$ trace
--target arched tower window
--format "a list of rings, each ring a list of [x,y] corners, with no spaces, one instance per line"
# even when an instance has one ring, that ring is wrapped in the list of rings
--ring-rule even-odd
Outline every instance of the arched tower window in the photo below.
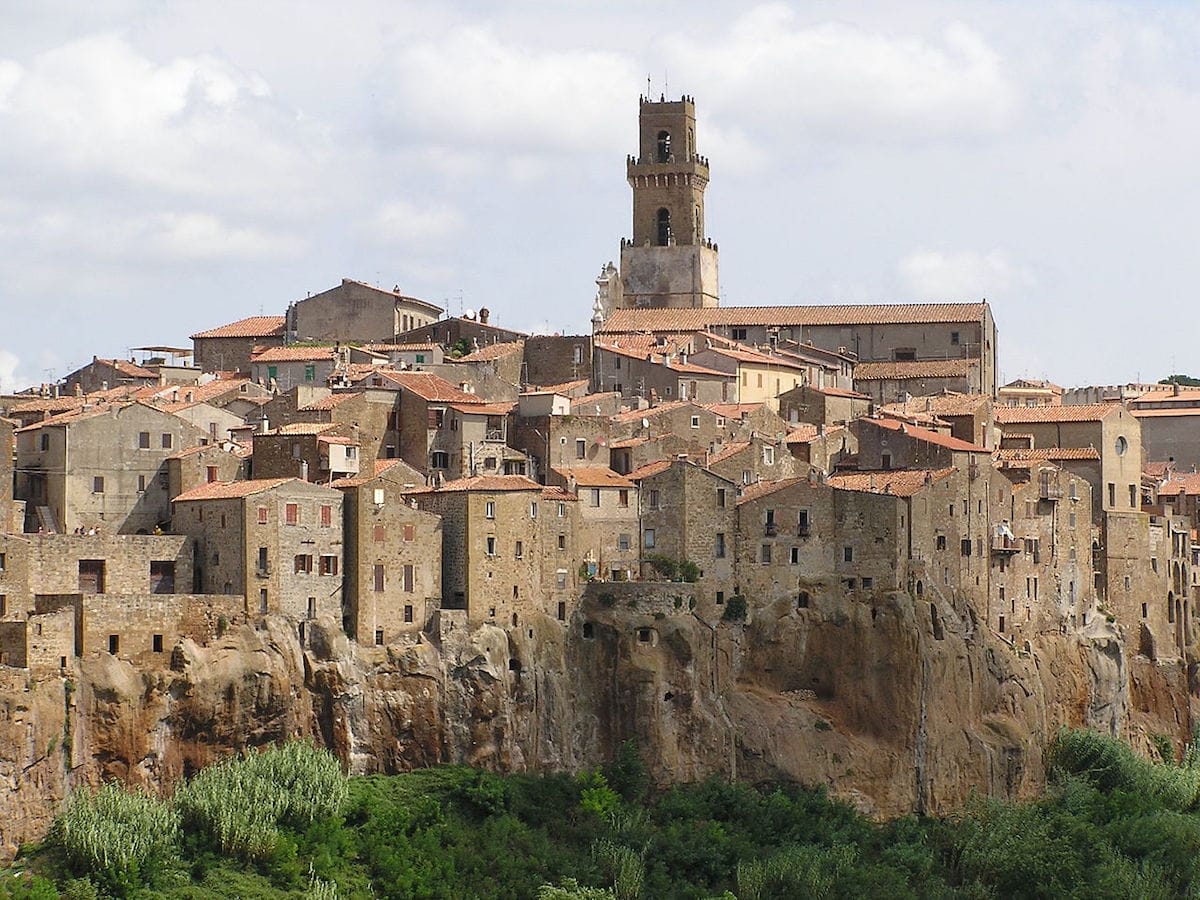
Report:
[[[671,220],[670,211],[665,208],[660,208],[657,213],[656,221],[657,225],[657,246],[669,246],[671,242]]]
[[[656,161],[660,163],[665,163],[670,161],[671,147],[671,136],[669,131],[662,130],[657,134],[657,152]]]

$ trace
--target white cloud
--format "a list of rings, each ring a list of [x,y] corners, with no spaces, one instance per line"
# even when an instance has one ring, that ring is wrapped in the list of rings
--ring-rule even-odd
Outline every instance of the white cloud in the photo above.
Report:
[[[408,42],[391,57],[379,84],[392,131],[409,139],[418,136],[461,148],[464,144],[491,153],[514,151],[554,154],[566,151],[610,151],[623,145],[626,132],[612,127],[617,112],[629,113],[640,79],[630,58],[615,51],[592,49],[543,50],[499,40],[486,26],[457,27],[429,40]]]
[[[454,235],[462,228],[463,220],[458,211],[447,205],[425,206],[403,200],[395,200],[383,206],[369,219],[359,227],[364,235],[381,244],[400,245],[417,242],[434,242]]]
[[[1015,285],[1028,285],[1031,279],[1027,272],[1014,266],[1003,251],[993,250],[983,254],[972,250],[949,253],[935,250],[917,250],[905,257],[898,266],[898,274],[903,287],[914,299],[934,301],[948,301],[994,297],[1009,290]]]
[[[9,393],[22,389],[26,386],[17,375],[17,371],[20,361],[18,357],[8,350],[0,349],[0,393]]]
[[[667,42],[674,72],[723,115],[735,114],[744,123],[786,132],[795,129],[800,139],[822,139],[893,141],[996,133],[1009,125],[1018,107],[1019,91],[1006,75],[1004,62],[979,33],[963,23],[952,23],[933,36],[873,30],[839,22],[802,24],[793,10],[779,3],[754,8],[735,23],[727,40],[703,47],[690,37],[677,37]]]

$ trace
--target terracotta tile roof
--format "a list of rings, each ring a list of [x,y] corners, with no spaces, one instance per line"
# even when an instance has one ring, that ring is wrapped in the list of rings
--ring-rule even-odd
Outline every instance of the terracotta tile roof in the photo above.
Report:
[[[488,361],[503,358],[513,354],[523,352],[524,348],[524,341],[518,341],[489,344],[467,355],[460,357],[456,362],[477,362]]]
[[[124,408],[129,403],[112,403],[92,407],[87,409],[80,407],[54,415],[24,427],[16,429],[16,433],[23,433],[35,431],[43,427],[65,426],[88,419],[109,414],[112,410]]]
[[[342,392],[338,393],[333,393],[325,397],[314,400],[302,406],[298,407],[298,411],[310,412],[311,411],[328,411],[333,409],[353,397],[358,396],[359,392]]]
[[[589,383],[589,379],[580,379],[551,385],[531,386],[531,389],[526,393],[537,394],[552,393],[565,394],[583,388],[585,389]]]
[[[1031,407],[999,407],[994,411],[997,424],[1009,424],[1099,421],[1122,407],[1120,402],[1095,404]]]
[[[1130,411],[1133,416],[1140,419],[1147,418],[1193,416],[1200,415],[1200,406],[1179,406],[1177,407],[1159,407],[1153,408],[1131,407]]]
[[[703,404],[703,408],[712,412],[716,415],[728,419],[739,419],[744,415],[757,411],[763,407],[765,403],[712,403],[710,404]]]
[[[908,497],[913,496],[929,484],[942,480],[956,471],[953,467],[934,470],[885,470],[865,472],[836,473],[829,476],[827,480],[829,485],[836,489]]]
[[[663,346],[652,344],[649,350],[597,342],[593,345],[598,349],[615,353],[628,358],[641,360],[656,365],[660,365],[672,371],[718,377],[731,380],[735,375],[696,364],[682,361],[672,346]],[[667,352],[672,354],[672,361],[667,361]],[[637,336],[651,340],[648,336]]]
[[[1160,496],[1177,496],[1181,495],[1190,496],[1200,495],[1200,473],[1176,473],[1160,486],[1158,492]]]
[[[988,449],[945,434],[936,432],[916,426],[912,426],[886,419],[876,419],[864,418],[859,421],[905,435],[914,440],[942,447],[954,451],[982,453],[991,453]]]
[[[849,390],[835,387],[819,387],[812,385],[806,385],[807,389],[816,393],[828,396],[856,399],[863,399],[870,400],[869,396],[853,390]]]
[[[677,410],[684,406],[691,405],[689,401],[677,401],[662,402],[656,406],[643,409],[633,409],[624,411],[611,417],[611,421],[617,424],[636,422],[643,418],[652,418],[665,413]]]
[[[623,449],[636,447],[644,445],[648,443],[663,441],[669,436],[666,432],[653,436],[639,436],[611,441],[608,445],[610,449]]]
[[[907,415],[923,413],[939,416],[951,416],[974,415],[991,402],[991,397],[981,394],[965,394],[949,392],[943,394],[918,397],[905,402],[888,404],[881,409]]]
[[[709,466],[722,462],[748,449],[751,445],[749,441],[743,442],[735,442],[727,445],[708,460]]]
[[[1099,460],[1101,455],[1095,448],[1039,448],[1035,449],[1017,448],[1007,448],[995,451],[995,458],[1003,463],[1027,462],[1049,462]]]
[[[545,487],[542,492],[542,498],[547,500],[564,501],[569,501],[573,502],[578,501],[578,496],[569,492],[565,488],[557,487]]]
[[[479,396],[464,392],[448,381],[432,373],[388,370],[378,370],[384,379],[420,397],[428,402],[453,402],[474,404],[481,402]]]
[[[1002,386],[999,390],[1011,389],[1027,391],[1030,390],[1044,390],[1060,394],[1064,391],[1062,387],[1047,380],[1031,379],[1017,379]]]
[[[1143,465],[1143,474],[1153,478],[1164,479],[1170,475],[1173,469],[1174,463],[1168,460],[1166,461],[1146,461]]]
[[[332,360],[336,358],[336,349],[332,346],[291,346],[284,347],[256,348],[250,359],[251,363],[262,363],[304,361],[317,361]]]
[[[509,415],[516,407],[516,402],[491,402],[453,403],[447,404],[452,408],[464,414],[499,416]]]
[[[634,487],[633,481],[607,467],[554,467],[553,470],[564,479],[574,478],[576,484],[580,487],[605,487],[628,488]]]
[[[323,434],[318,437],[318,443],[335,444],[350,446],[360,446],[360,441],[338,435],[327,435]]]
[[[614,311],[600,329],[600,333],[650,331],[698,331],[714,326],[803,326],[836,325],[975,322],[982,319],[987,309],[987,303],[918,303],[914,304],[880,304],[797,306],[726,307],[681,310],[667,309],[627,309]]]
[[[722,346],[711,345],[703,352],[716,354],[741,363],[802,371],[807,371],[808,366],[798,359],[763,353],[741,345]],[[728,373],[720,373],[730,377]]]
[[[664,472],[672,466],[674,460],[666,459],[661,459],[646,464],[630,472],[626,477],[631,481],[636,482],[648,477]]]
[[[461,478],[447,482],[436,490],[443,492],[468,491],[490,491],[543,490],[543,486],[524,476],[518,475],[484,475]]]
[[[737,506],[753,501],[803,482],[808,482],[808,478],[798,477],[774,481],[761,481],[745,487],[737,500]]]
[[[826,437],[846,430],[844,425],[827,426],[823,435],[819,431],[817,425],[802,423],[789,432],[786,438],[787,443],[792,444],[797,443],[801,444],[810,443],[820,437]]]
[[[187,448],[169,456],[165,459],[183,459],[209,451],[231,453],[239,456],[249,452],[248,448],[245,448],[232,442],[235,446],[231,448],[227,448],[219,444],[212,444],[198,445]]]
[[[261,479],[227,482],[213,482],[202,485],[185,492],[174,498],[174,502],[188,502],[193,501],[242,498],[266,491],[291,482],[303,483],[299,478],[289,477],[287,478]]]
[[[157,374],[135,363],[122,359],[114,359],[96,358],[92,363],[109,366],[126,377],[137,378],[158,379]]]
[[[432,352],[439,349],[440,345],[430,342],[424,343],[372,343],[364,344],[362,349],[376,353],[409,352]]]
[[[896,421],[901,421],[933,429],[939,427],[950,427],[950,423],[934,415],[922,412],[916,412],[902,413],[896,410],[884,407],[876,410],[879,417]]]
[[[583,412],[575,412],[578,406],[581,410],[583,406],[590,404],[595,404],[614,399],[619,399],[621,395],[617,392],[597,392],[599,393],[586,394],[580,397],[571,398],[571,410],[573,415],[586,415],[589,413]]]
[[[967,377],[973,369],[977,369],[980,363],[978,359],[952,359],[940,360],[923,360],[876,362],[860,362],[855,365],[853,375],[854,381],[892,380],[903,380],[917,378]]]
[[[191,335],[191,339],[218,338],[246,338],[283,336],[286,326],[286,320],[284,316],[252,316],[206,331],[199,332]]]
[[[336,423],[322,423],[296,422],[282,425],[270,432],[269,434],[286,436],[293,435],[319,435],[339,427]]]
[[[153,397],[164,399],[178,397],[179,402],[207,403],[231,393],[240,394],[242,386],[249,384],[249,379],[243,377],[228,379],[217,379],[197,385],[171,385],[158,387],[154,392]]]

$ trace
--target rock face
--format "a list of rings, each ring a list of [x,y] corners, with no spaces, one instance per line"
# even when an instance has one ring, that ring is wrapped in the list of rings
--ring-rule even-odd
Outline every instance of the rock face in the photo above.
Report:
[[[1185,662],[1156,662],[1130,655],[1127,639],[1103,618],[1077,633],[1046,633],[1016,648],[978,624],[970,610],[897,593],[797,608],[786,605],[753,608],[746,622],[706,621],[679,603],[640,602],[636,591],[617,604],[610,595],[586,596],[568,628],[548,616],[511,630],[488,625],[472,628],[444,613],[433,635],[402,647],[358,647],[331,621],[309,624],[303,644],[294,625],[280,618],[231,630],[205,647],[184,640],[171,653],[169,669],[140,669],[109,655],[80,660],[67,676],[35,681],[12,669],[0,681],[0,853],[44,836],[62,799],[73,787],[114,778],[166,793],[176,781],[229,752],[291,737],[310,737],[333,750],[353,773],[396,772],[450,761],[500,770],[574,770],[606,761],[623,739],[636,738],[654,777],[662,783],[719,775],[748,780],[784,779],[823,785],[873,815],[946,814],[974,792],[1012,798],[1032,795],[1043,785],[1043,748],[1059,727],[1084,725],[1123,737],[1148,750],[1152,735],[1168,735],[1178,746],[1191,737],[1196,695]]]

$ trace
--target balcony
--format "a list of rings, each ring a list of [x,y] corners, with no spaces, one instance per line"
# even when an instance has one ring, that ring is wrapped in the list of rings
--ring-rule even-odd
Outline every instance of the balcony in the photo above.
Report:
[[[1001,534],[995,534],[992,539],[991,548],[993,553],[1018,553],[1024,550],[1024,541],[1009,535]]]
[[[505,435],[503,429],[488,429],[485,433],[484,440],[490,442],[498,442],[503,443],[505,440]]]
[[[1061,500],[1063,495],[1062,490],[1056,481],[1052,481],[1044,479],[1039,482],[1039,498],[1042,500],[1053,501],[1057,501]]]
[[[798,524],[796,534],[798,538],[806,538],[810,536],[811,532],[811,527],[808,523]]]
[[[765,537],[775,537],[778,533],[778,526],[774,523],[766,523],[764,530]]]

